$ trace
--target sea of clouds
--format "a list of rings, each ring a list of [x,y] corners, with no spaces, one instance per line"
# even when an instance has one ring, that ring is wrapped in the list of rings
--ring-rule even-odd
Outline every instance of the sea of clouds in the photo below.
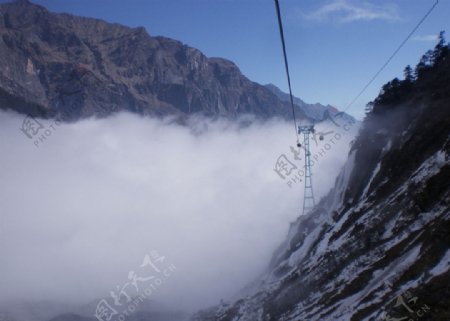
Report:
[[[276,248],[285,238],[290,222],[301,214],[303,182],[289,182],[273,171],[277,161],[283,154],[300,169],[304,162],[296,160],[289,146],[295,147],[295,133],[292,123],[280,120],[258,121],[214,121],[194,117],[184,126],[168,119],[157,119],[122,113],[103,119],[88,119],[69,124],[58,123],[53,120],[37,120],[42,126],[39,134],[30,138],[21,130],[25,116],[3,110],[0,114],[0,254],[2,261],[0,268],[0,300],[64,300],[82,303],[105,296],[127,282],[130,271],[138,271],[146,254],[157,253],[176,268],[152,294],[152,299],[180,308],[192,310],[218,303],[222,298],[226,300],[263,272]],[[346,130],[329,122],[317,125],[319,131],[332,133],[325,136],[323,141],[312,142],[313,153],[316,157],[313,169],[316,198],[323,196],[331,187],[345,160],[356,129]]]

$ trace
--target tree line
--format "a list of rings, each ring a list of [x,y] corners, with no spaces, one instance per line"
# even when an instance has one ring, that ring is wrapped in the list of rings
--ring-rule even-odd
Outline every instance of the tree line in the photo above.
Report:
[[[446,65],[448,65],[450,60],[450,45],[445,40],[445,31],[440,31],[438,38],[438,42],[433,50],[428,50],[421,58],[419,62],[414,69],[409,65],[406,66],[403,72],[404,76],[403,80],[395,78],[384,85],[383,86],[377,98],[373,101],[367,104],[366,111],[367,115],[379,113],[391,109],[400,103],[414,91],[420,87],[425,87],[426,83],[430,81],[431,76],[440,70],[445,74]],[[445,79],[440,80],[445,81]]]

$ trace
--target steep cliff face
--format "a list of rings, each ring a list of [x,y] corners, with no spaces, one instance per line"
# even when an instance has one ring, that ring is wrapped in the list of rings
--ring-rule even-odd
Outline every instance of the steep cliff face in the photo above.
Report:
[[[330,193],[308,214],[300,217],[291,227],[286,241],[276,252],[266,275],[246,290],[246,294],[239,300],[200,312],[192,318],[197,321],[216,320],[244,321],[293,320],[323,321],[332,320],[450,320],[450,98],[448,87],[450,80],[450,55],[447,49],[434,66],[427,66],[419,72],[418,80],[395,81],[384,89],[364,123],[363,127],[349,154],[349,158]]]
[[[107,115],[118,110],[126,110],[142,114],[161,115],[185,115],[200,113],[205,115],[233,117],[247,113],[265,118],[275,116],[290,118],[291,112],[288,103],[281,100],[268,89],[247,79],[233,62],[218,58],[208,58],[199,51],[172,39],[149,36],[144,28],[131,28],[94,19],[83,18],[65,14],[55,14],[25,0],[0,5],[0,108],[11,109],[36,116],[50,117],[57,115],[72,120],[93,115]],[[305,116],[298,110],[298,117]]]

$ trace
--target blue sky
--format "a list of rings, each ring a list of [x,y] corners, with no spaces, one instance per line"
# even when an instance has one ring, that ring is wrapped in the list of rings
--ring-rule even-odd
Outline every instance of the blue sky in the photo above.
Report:
[[[317,102],[334,105],[341,109],[346,107],[398,46],[436,0],[358,0],[279,0],[283,17],[294,94],[309,103]],[[209,57],[218,56],[233,60],[245,75],[252,80],[263,84],[273,83],[287,92],[287,86],[273,0],[76,0],[33,0],[53,11],[93,17],[132,26],[144,26],[151,35],[161,35],[179,40],[186,44],[199,49]],[[408,64],[415,65],[422,54],[436,44],[436,36],[441,29],[450,32],[450,0],[440,0],[438,6],[378,78],[347,112],[359,118],[363,117],[365,104],[374,98],[383,84],[394,77],[401,77],[404,67]]]

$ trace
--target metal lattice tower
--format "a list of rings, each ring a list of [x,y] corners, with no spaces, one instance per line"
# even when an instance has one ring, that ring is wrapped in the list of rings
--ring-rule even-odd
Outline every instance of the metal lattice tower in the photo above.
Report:
[[[310,135],[315,133],[314,125],[309,125],[305,126],[298,126],[298,133],[303,133],[304,138],[303,147],[305,154],[305,163],[304,167],[305,177],[304,175],[305,184],[304,191],[303,210],[302,214],[305,214],[315,206],[314,191],[313,193],[312,178],[311,166],[310,157],[311,155],[310,150],[310,145],[309,143]]]

